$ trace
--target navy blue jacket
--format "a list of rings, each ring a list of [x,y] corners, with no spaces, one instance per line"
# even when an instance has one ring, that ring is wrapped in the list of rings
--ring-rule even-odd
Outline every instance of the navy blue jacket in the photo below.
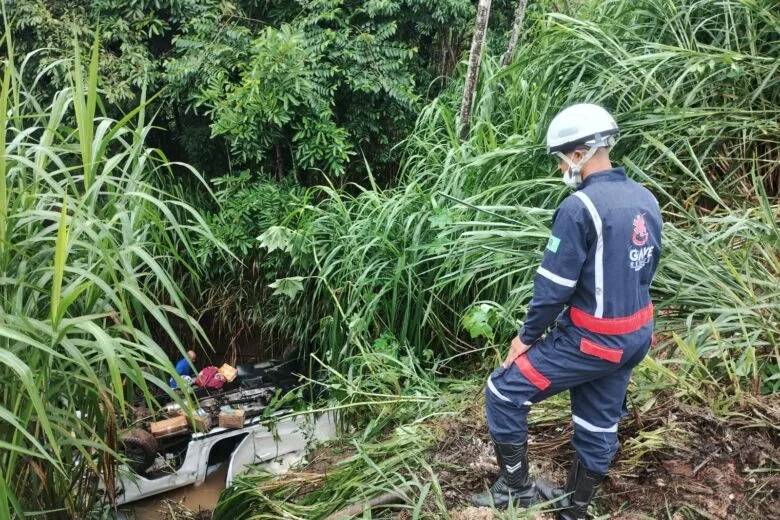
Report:
[[[526,345],[538,340],[557,318],[559,328],[572,334],[575,341],[583,337],[614,347],[621,347],[621,341],[649,341],[652,334],[652,305],[648,291],[660,258],[662,220],[658,203],[650,191],[627,177],[623,168],[615,168],[589,175],[575,192],[564,200],[554,214],[552,232],[534,280],[534,292],[520,337]]]

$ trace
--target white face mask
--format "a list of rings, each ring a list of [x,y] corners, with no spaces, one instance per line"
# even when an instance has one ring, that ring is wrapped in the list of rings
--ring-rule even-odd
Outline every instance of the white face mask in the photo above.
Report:
[[[569,187],[573,189],[577,188],[581,185],[582,181],[581,176],[579,172],[579,168],[573,168],[569,167],[563,176],[563,182]]]
[[[576,189],[582,184],[581,171],[582,166],[591,159],[598,149],[597,147],[591,147],[583,158],[578,163],[574,163],[568,156],[560,152],[556,152],[556,154],[559,158],[567,163],[569,167],[563,175],[563,181],[569,188]]]

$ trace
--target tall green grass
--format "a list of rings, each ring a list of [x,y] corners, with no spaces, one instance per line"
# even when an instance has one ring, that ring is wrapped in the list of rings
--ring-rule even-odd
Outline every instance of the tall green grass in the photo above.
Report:
[[[271,473],[239,478],[223,495],[214,513],[215,520],[239,518],[272,519],[284,518],[295,519],[351,518],[360,514],[337,514],[347,504],[367,502],[374,496],[386,492],[398,498],[392,502],[405,502],[413,504],[405,508],[411,511],[419,511],[427,500],[432,499],[443,506],[444,500],[442,491],[436,482],[423,482],[415,478],[405,462],[421,458],[434,441],[434,433],[428,428],[420,426],[400,429],[384,442],[374,443],[355,443],[348,448],[354,449],[355,454],[335,463],[326,475],[316,473],[299,475],[296,479],[277,480]],[[365,517],[371,513],[368,507]]]
[[[656,194],[665,212],[664,251],[653,291],[659,345],[637,371],[631,399],[640,414],[652,409],[659,389],[709,408],[715,415],[739,414],[748,402],[753,413],[740,416],[754,426],[778,428],[758,412],[763,396],[780,390],[780,250],[778,185],[780,148],[780,13],[769,0],[595,0],[581,2],[577,18],[553,14],[526,31],[536,38],[523,44],[511,66],[501,69],[495,56],[483,61],[469,140],[458,140],[456,120],[459,86],[455,85],[422,111],[415,131],[407,142],[401,182],[389,190],[356,187],[349,194],[321,186],[310,195],[320,203],[303,205],[287,228],[276,228],[260,242],[288,253],[291,266],[278,276],[293,277],[301,290],[280,297],[280,313],[267,325],[304,343],[314,339],[318,354],[333,370],[331,399],[352,410],[346,418],[373,433],[377,425],[416,424],[429,413],[429,405],[419,407],[417,419],[404,416],[412,402],[393,413],[382,401],[408,398],[402,387],[391,384],[402,373],[427,398],[437,394],[418,378],[415,362],[383,360],[382,339],[391,335],[418,360],[434,357],[429,378],[459,358],[470,368],[499,360],[522,318],[549,229],[551,213],[568,192],[554,175],[555,163],[544,155],[543,142],[546,126],[561,106],[586,101],[602,103],[615,114],[623,132],[612,157]],[[365,450],[371,456],[348,458],[308,487],[301,482],[307,475],[276,479],[264,474],[244,477],[224,494],[215,514],[220,518],[326,518],[335,510],[388,493],[401,497],[411,518],[447,518],[449,514],[426,456],[413,450],[403,463],[387,453],[399,444],[394,435]],[[625,457],[629,466],[671,440],[665,429],[644,429],[626,443]],[[442,413],[463,414],[465,405],[445,402],[455,391],[444,387],[434,405]],[[369,389],[377,404],[355,412],[351,407]],[[474,374],[456,374],[472,383],[466,399],[479,399]],[[560,406],[536,419],[554,423],[562,419]],[[362,513],[365,518],[390,516],[387,512]]]
[[[9,39],[2,65],[3,84],[0,99],[0,247],[0,513],[0,520],[32,515],[62,518],[86,518],[98,503],[111,501],[116,485],[116,451],[122,425],[127,423],[130,402],[141,397],[151,403],[154,389],[169,390],[166,381],[172,371],[170,361],[149,332],[151,325],[165,332],[183,353],[186,349],[173,330],[172,321],[188,322],[194,337],[203,337],[195,322],[187,316],[187,306],[171,273],[174,266],[187,267],[184,257],[194,236],[209,237],[210,233],[196,210],[156,189],[151,182],[174,167],[159,151],[144,145],[151,126],[144,113],[145,101],[119,121],[100,116],[97,70],[97,43],[84,73],[78,53],[72,65],[73,87],[41,100],[35,85],[46,81],[46,73],[15,67]]]
[[[304,288],[268,326],[307,342],[315,330],[326,362],[336,367],[388,330],[420,354],[430,348],[442,357],[481,348],[464,328],[464,315],[488,321],[484,339],[501,345],[518,325],[531,294],[533,273],[539,260],[553,209],[568,192],[553,176],[555,163],[544,155],[543,140],[547,124],[560,108],[573,102],[598,102],[614,113],[624,132],[612,155],[635,178],[649,186],[661,201],[668,224],[664,235],[666,247],[654,293],[659,309],[659,329],[680,335],[731,389],[756,393],[776,389],[779,279],[777,249],[780,112],[780,16],[770,1],[690,0],[675,3],[659,0],[622,1],[582,2],[576,19],[553,13],[529,31],[536,39],[524,43],[510,67],[501,68],[492,56],[484,59],[469,140],[460,143],[456,130],[457,88],[441,96],[422,111],[414,134],[408,140],[401,184],[389,190],[361,189],[348,194],[323,186],[315,195],[325,200],[301,209],[297,226],[288,233],[297,243],[289,248],[293,268],[280,276],[304,276]],[[473,313],[476,305],[486,305],[490,313]]]

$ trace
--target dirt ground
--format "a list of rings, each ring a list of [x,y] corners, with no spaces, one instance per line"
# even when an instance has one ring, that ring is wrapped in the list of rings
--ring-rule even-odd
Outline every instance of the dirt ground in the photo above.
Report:
[[[213,515],[211,510],[200,508],[196,511],[191,510],[178,501],[174,500],[164,500],[157,509],[155,518],[163,520],[210,520]],[[137,515],[135,520],[144,520],[146,519]]]
[[[595,503],[598,514],[627,520],[653,518],[681,519],[694,518],[727,519],[780,519],[780,404],[776,398],[773,403],[765,403],[761,410],[745,409],[745,422],[737,419],[726,422],[716,419],[704,410],[686,407],[671,400],[641,417],[634,416],[621,424],[621,451],[617,454],[613,469],[601,488]],[[440,423],[442,433],[432,455],[435,467],[446,468],[439,472],[439,480],[455,520],[495,518],[491,511],[465,506],[473,493],[484,490],[498,474],[481,407],[475,406],[469,413]],[[573,453],[570,444],[571,428],[555,425],[530,427],[529,460],[532,473],[562,483],[565,479]],[[770,420],[760,428],[753,418],[763,416]],[[642,447],[653,448],[645,453]],[[549,515],[538,515],[540,520]]]

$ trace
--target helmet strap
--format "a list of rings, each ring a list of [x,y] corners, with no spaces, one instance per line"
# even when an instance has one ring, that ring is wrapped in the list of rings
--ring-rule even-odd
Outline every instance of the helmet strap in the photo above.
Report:
[[[577,188],[582,182],[581,175],[581,169],[595,154],[597,152],[599,147],[590,147],[585,155],[579,162],[575,163],[566,155],[561,152],[554,152],[559,158],[567,163],[569,167],[563,176],[564,183],[573,188]]]

